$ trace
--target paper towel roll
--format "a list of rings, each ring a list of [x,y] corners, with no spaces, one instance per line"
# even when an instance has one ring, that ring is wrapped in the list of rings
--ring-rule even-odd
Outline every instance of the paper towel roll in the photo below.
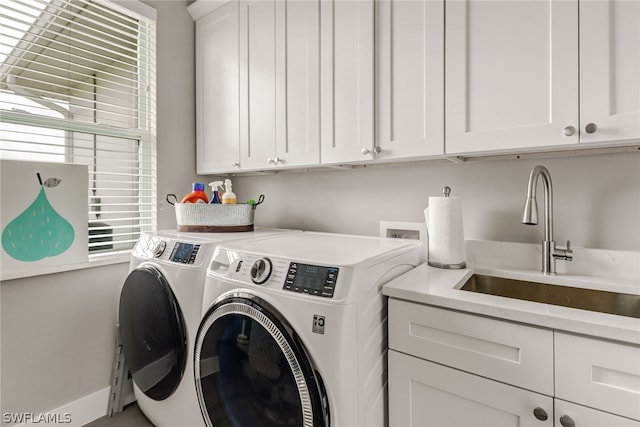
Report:
[[[429,206],[425,211],[425,217],[427,225],[428,245],[428,264],[434,266],[444,268],[466,268],[466,260],[464,244],[464,235],[461,206],[461,199],[456,197],[429,197]]]

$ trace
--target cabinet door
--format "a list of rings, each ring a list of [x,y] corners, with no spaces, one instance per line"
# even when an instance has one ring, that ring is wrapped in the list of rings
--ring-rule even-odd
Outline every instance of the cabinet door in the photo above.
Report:
[[[317,165],[320,160],[320,0],[279,0],[276,5],[276,151],[275,166],[284,167]]]
[[[373,0],[322,0],[321,8],[321,163],[326,164],[369,160],[373,158],[374,108],[373,92],[374,88],[373,72],[374,66],[373,36],[374,19]]]
[[[640,2],[621,0],[580,1],[580,142],[608,142],[640,139]]]
[[[436,427],[451,426],[460,427],[501,426],[536,427],[553,426],[553,398],[470,374],[390,350],[389,355],[389,426],[432,426]],[[538,420],[534,415],[535,408],[548,414],[546,420]]]
[[[556,398],[555,403],[555,410],[556,426],[561,427],[559,426],[594,427],[640,427],[640,421],[636,421],[593,409],[567,402]]]
[[[515,150],[525,148],[578,143],[578,0],[557,1],[462,0],[446,1],[446,14],[445,153],[466,153],[496,150]]]
[[[375,158],[382,159],[416,158],[422,156],[442,154],[444,147],[444,0],[378,0],[376,4],[376,86],[377,90],[376,109],[377,124],[376,145],[381,149]]]
[[[239,155],[239,106],[238,35],[238,2],[231,1],[196,22],[196,92],[197,116],[196,120],[197,132],[197,174],[205,174],[234,171],[238,169]]]
[[[276,25],[275,16],[277,3],[273,0],[242,0],[240,4],[239,30],[240,56],[240,153],[242,170],[264,169],[269,166],[267,159],[275,157],[276,89],[275,81],[276,69],[276,46],[275,41]]]

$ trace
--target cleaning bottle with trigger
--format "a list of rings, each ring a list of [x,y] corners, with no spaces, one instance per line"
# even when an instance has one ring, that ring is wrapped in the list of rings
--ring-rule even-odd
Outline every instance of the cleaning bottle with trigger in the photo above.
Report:
[[[222,197],[222,204],[236,204],[236,196],[234,192],[233,194],[232,188],[232,184],[230,179],[225,179],[224,183],[225,187],[225,191]]]
[[[209,183],[209,187],[210,185],[212,190],[212,195],[211,199],[209,203],[212,204],[222,204],[221,200],[219,196],[219,191],[223,184],[223,182],[221,181],[217,181]]]

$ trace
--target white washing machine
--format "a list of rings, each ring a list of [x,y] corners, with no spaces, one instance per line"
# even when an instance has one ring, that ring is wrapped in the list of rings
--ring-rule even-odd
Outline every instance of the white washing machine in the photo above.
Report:
[[[141,234],[132,252],[129,273],[120,291],[118,320],[123,354],[133,380],[134,394],[141,410],[158,427],[188,427],[203,426],[204,422],[199,407],[193,380],[193,343],[202,316],[203,288],[206,272],[216,246],[222,242],[271,235],[290,231],[274,229],[257,229],[253,232],[233,233],[181,233],[172,230]]]
[[[304,232],[222,244],[216,248],[205,283],[202,320],[195,343],[194,370],[198,400],[207,425],[243,427],[268,426],[317,426],[362,427],[386,425],[387,350],[386,299],[381,292],[382,286],[388,281],[420,264],[422,248],[420,242],[403,240]]]

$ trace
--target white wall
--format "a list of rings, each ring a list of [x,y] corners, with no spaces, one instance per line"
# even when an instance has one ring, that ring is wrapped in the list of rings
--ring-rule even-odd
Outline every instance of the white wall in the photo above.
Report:
[[[537,164],[546,165],[551,173],[554,190],[554,227],[556,240],[562,244],[569,238],[574,246],[640,251],[640,151],[617,154],[511,160],[485,160],[456,164],[441,161],[347,170],[317,171],[234,178],[234,191],[240,201],[266,194],[265,203],[256,210],[256,224],[261,225],[368,235],[379,235],[379,220],[424,221],[423,211],[427,204],[428,197],[441,195],[441,188],[446,185],[452,187],[452,195],[463,198],[463,219],[467,238],[537,243],[543,240],[543,226],[525,226],[520,223],[530,169]],[[542,186],[539,182],[539,212],[542,219],[543,209]]]
[[[128,262],[114,265],[2,282],[1,287],[1,393],[0,412],[25,412],[38,413],[54,409],[109,386],[115,345],[115,325],[119,291],[128,271]],[[174,0],[144,1],[158,10],[157,30],[158,148],[158,197],[161,201],[168,192],[186,193],[195,179],[195,91],[194,22],[186,10],[187,0]],[[158,212],[159,228],[175,227],[175,214],[163,202]]]
[[[280,174],[269,176],[234,178],[234,189],[240,200],[266,195],[266,202],[258,208],[256,219],[258,225],[371,235],[377,235],[379,220],[422,221],[428,195],[438,195],[443,184],[451,186],[455,195],[463,197],[466,237],[526,242],[536,242],[542,239],[542,228],[529,228],[519,224],[529,170],[537,163],[549,166],[555,187],[555,220],[557,241],[570,238],[576,246],[640,251],[640,152],[593,157],[556,158],[537,161],[525,160],[484,161],[458,165],[439,162],[392,167]],[[2,412],[38,412],[50,410],[109,386],[114,345],[114,328],[119,288],[127,275],[128,265],[124,264],[2,282],[1,314]],[[158,1],[146,1],[158,10],[158,172],[159,228],[175,227],[175,217],[171,206],[163,201],[167,193],[186,194],[195,178],[194,25],[186,10],[187,1]]]

